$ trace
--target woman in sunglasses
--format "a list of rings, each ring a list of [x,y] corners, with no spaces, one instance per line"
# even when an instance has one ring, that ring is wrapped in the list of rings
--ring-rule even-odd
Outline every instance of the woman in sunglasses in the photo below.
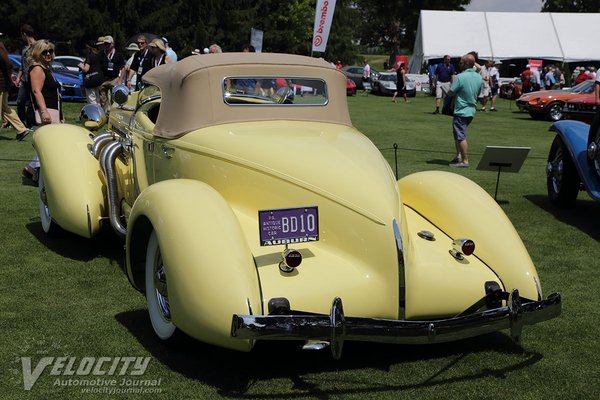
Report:
[[[139,50],[134,55],[128,74],[126,81],[128,88],[133,90],[131,82],[134,75],[136,76],[136,83],[135,90],[140,90],[143,86],[141,78],[147,71],[154,67],[153,63],[154,59],[154,54],[148,47],[148,43],[146,37],[143,35],[139,35],[136,42],[139,48]],[[121,84],[126,79],[123,75],[118,83]]]
[[[47,40],[38,40],[33,45],[31,52],[31,65],[29,71],[31,88],[34,106],[37,114],[36,121],[42,125],[62,122],[60,98],[60,85],[56,80],[52,74],[51,63],[54,59],[54,45]]]
[[[29,74],[29,81],[31,85],[32,101],[35,110],[36,118],[36,123],[40,125],[63,122],[61,109],[60,86],[52,74],[51,63],[54,59],[54,45],[47,40],[37,40],[32,46],[31,51]],[[23,174],[35,182],[37,181],[39,168],[39,160],[37,154],[32,161],[23,169]]]

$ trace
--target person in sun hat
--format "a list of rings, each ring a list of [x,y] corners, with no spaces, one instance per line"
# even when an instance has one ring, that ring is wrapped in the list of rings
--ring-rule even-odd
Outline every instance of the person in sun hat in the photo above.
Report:
[[[152,41],[149,46],[154,55],[152,67],[156,67],[160,65],[166,64],[171,62],[169,57],[166,53],[166,47],[163,41],[157,38]]]
[[[134,58],[135,53],[139,51],[139,46],[135,43],[131,43],[125,48],[129,57],[125,64],[123,77],[126,81],[128,79],[129,75],[130,68]],[[132,79],[132,86],[135,86],[136,82],[136,78],[135,73]]]
[[[176,53],[171,47],[166,37],[162,37],[162,39],[165,45],[166,49],[166,55],[169,57],[170,63],[175,63],[178,59],[178,57]]]

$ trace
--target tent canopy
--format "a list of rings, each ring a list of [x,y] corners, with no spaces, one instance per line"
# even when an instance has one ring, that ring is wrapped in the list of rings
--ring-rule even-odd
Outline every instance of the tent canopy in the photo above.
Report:
[[[600,43],[597,39],[597,31],[600,24],[600,13],[587,14],[579,13],[532,13],[439,11],[421,10],[418,29],[415,40],[413,56],[409,64],[409,73],[419,73],[423,63],[434,58],[441,58],[447,54],[453,57],[458,57],[470,51],[477,51],[481,59],[496,59],[529,58],[559,60],[567,62],[572,61],[600,60]]]

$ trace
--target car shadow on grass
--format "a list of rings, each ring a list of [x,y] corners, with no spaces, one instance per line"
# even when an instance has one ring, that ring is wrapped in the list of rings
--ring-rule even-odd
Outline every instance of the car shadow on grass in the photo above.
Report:
[[[110,264],[116,264],[124,271],[125,260],[124,241],[119,238],[113,233],[104,228],[98,235],[91,239],[84,238],[69,232],[62,230],[50,236],[43,231],[39,217],[35,221],[27,224],[26,228],[37,241],[52,251],[64,257],[74,260],[87,262],[99,257],[104,257],[109,259]]]
[[[396,392],[409,389],[418,389],[488,378],[505,378],[507,374],[528,368],[542,360],[544,356],[535,352],[527,352],[503,333],[494,333],[455,342],[422,346],[396,345],[361,342],[346,342],[341,360],[333,360],[329,349],[314,352],[301,350],[299,342],[258,342],[250,353],[235,352],[202,343],[182,333],[174,342],[163,342],[155,336],[146,309],[123,312],[114,317],[129,331],[151,355],[171,370],[188,378],[216,388],[220,395],[235,398],[260,398],[271,399],[313,396],[320,398],[328,398],[332,396]],[[453,369],[464,371],[464,365],[459,367],[466,357],[475,353],[481,353],[478,360],[487,364],[485,368],[462,375]],[[418,376],[416,383],[398,383],[396,372],[409,362],[412,374]],[[267,393],[256,393],[255,386],[270,385],[273,379],[289,379],[280,391],[272,386]],[[421,361],[430,361],[439,365],[433,374],[416,369],[413,365]],[[373,373],[355,375],[343,373],[354,370],[377,370],[381,375],[375,384],[372,380]],[[335,373],[342,382],[332,387],[329,375],[323,377],[322,383],[317,374]],[[494,353],[504,354],[500,363]],[[382,380],[389,380],[389,384],[380,384]]]
[[[583,198],[588,195],[584,192],[579,194],[580,199],[575,202],[571,207],[565,208],[560,208],[555,206],[550,203],[547,196],[541,195],[529,195],[523,196],[529,201],[545,211],[552,215],[558,220],[574,227],[585,233],[594,239],[600,242],[600,225],[596,216],[600,215],[600,202]]]

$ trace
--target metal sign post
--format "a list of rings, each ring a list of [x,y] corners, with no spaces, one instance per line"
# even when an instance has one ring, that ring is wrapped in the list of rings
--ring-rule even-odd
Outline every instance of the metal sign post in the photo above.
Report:
[[[477,167],[477,170],[492,171],[497,172],[497,179],[494,198],[498,203],[497,197],[500,174],[502,172],[507,172],[518,173],[522,166],[531,148],[529,147],[516,147],[494,146],[487,146],[482,158]]]

